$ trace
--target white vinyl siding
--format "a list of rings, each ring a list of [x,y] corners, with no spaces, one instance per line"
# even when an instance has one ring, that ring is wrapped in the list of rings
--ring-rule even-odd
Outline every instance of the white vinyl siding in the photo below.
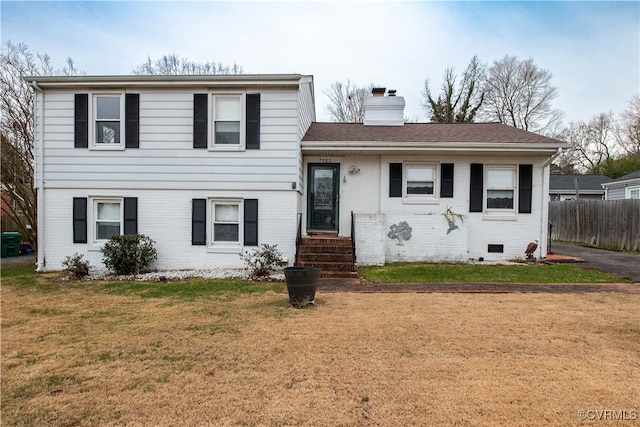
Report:
[[[297,109],[298,93],[294,90],[261,90],[261,144],[259,150],[233,151],[203,151],[193,149],[193,93],[198,90],[155,89],[135,90],[140,96],[140,148],[136,150],[106,152],[102,150],[82,150],[73,148],[74,124],[74,92],[83,92],[70,90],[66,91],[50,89],[46,92],[44,122],[45,180],[47,188],[108,189],[128,188],[151,189],[173,188],[185,190],[213,188],[232,191],[255,190],[291,190],[293,183],[299,182],[299,147]]]

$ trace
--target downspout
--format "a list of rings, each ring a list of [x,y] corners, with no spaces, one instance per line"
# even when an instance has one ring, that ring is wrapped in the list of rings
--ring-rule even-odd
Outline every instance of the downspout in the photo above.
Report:
[[[45,265],[44,234],[44,217],[43,213],[45,208],[44,191],[44,131],[43,127],[44,109],[44,93],[35,80],[30,83],[36,92],[34,99],[34,141],[36,145],[36,155],[34,159],[35,186],[36,190],[37,206],[37,264],[36,271],[42,271]],[[38,92],[42,97],[42,101],[38,104]],[[38,120],[38,108],[40,111],[40,120]]]
[[[550,174],[547,171],[551,164],[562,152],[562,148],[557,148],[557,151],[543,164],[543,187],[541,193],[541,206],[542,210],[541,223],[541,235],[540,242],[541,250],[541,255],[544,254],[542,258],[546,258],[548,251],[548,244],[550,236],[548,234],[549,199]]]

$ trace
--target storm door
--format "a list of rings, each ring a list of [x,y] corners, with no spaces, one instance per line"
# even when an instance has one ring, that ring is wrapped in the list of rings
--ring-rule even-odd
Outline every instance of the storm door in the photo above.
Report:
[[[320,231],[329,232],[338,231],[339,178],[339,164],[309,164],[308,169],[308,220],[307,225],[308,231]]]

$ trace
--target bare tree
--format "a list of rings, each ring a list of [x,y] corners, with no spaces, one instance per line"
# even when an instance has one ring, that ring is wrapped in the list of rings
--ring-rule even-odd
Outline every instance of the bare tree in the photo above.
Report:
[[[202,75],[233,74],[243,74],[243,68],[235,63],[231,67],[214,61],[198,62],[191,61],[186,58],[180,58],[176,53],[172,53],[153,60],[149,56],[146,61],[134,69],[132,73],[138,75]]]
[[[496,121],[529,131],[550,135],[557,135],[563,115],[561,111],[553,108],[552,102],[558,95],[558,89],[551,85],[552,73],[548,70],[538,68],[531,59],[521,61],[515,56],[506,55],[502,60],[495,61],[487,71],[485,83],[486,96],[482,116],[488,120]]]
[[[620,115],[620,119],[619,124],[616,130],[616,139],[619,145],[628,155],[635,156],[640,156],[640,94],[636,94],[631,99],[627,108]]]
[[[362,123],[364,120],[364,99],[369,96],[374,85],[370,84],[367,86],[358,86],[348,80],[345,82],[334,82],[329,89],[324,93],[329,97],[329,102],[325,108],[330,117],[331,121],[335,122],[352,123]]]
[[[595,174],[604,174],[607,164],[616,157],[616,144],[613,137],[614,123],[614,118],[612,113],[605,114],[603,113],[593,117],[589,122],[576,121],[569,123],[568,127],[564,130],[561,136],[564,140],[571,144],[571,148],[562,155],[558,163],[561,165],[571,164],[577,167],[580,171]]]
[[[429,84],[429,79],[425,80],[425,87],[422,94],[424,98],[422,104],[428,116],[432,122],[445,123],[456,123],[473,122],[476,115],[484,100],[483,82],[485,66],[475,54],[466,69],[457,88],[456,83],[457,78],[452,67],[445,69],[441,92],[437,99],[433,99]]]
[[[1,47],[0,60],[0,81],[1,91],[0,102],[2,113],[0,120],[1,168],[3,230],[9,221],[21,232],[23,239],[35,249],[37,241],[37,213],[36,192],[34,188],[34,149],[33,112],[34,94],[33,90],[22,77],[27,76],[54,75],[70,75],[78,73],[71,58],[67,58],[65,67],[61,69],[54,69],[49,56],[31,53],[27,45],[21,43],[17,44],[8,41]]]

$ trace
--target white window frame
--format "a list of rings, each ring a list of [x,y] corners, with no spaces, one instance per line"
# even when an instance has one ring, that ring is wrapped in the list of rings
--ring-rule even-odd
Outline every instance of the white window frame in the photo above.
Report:
[[[102,203],[118,203],[120,206],[119,231],[119,235],[123,235],[124,231],[124,198],[120,197],[96,197],[91,199],[91,207],[92,205],[90,223],[92,227],[92,242],[96,245],[102,245],[109,239],[99,239],[97,230],[98,220],[98,205]]]
[[[98,92],[90,94],[91,102],[88,119],[90,124],[89,139],[89,145],[90,149],[101,150],[125,150],[125,96],[124,92],[113,92]],[[120,117],[119,121],[120,133],[120,142],[111,144],[99,143],[97,141],[97,123],[98,119],[97,114],[97,100],[101,97],[106,97],[119,98],[119,110]]]
[[[244,241],[244,206],[243,199],[239,198],[210,198],[208,201],[208,217],[209,219],[207,224],[209,240],[208,245],[208,251],[211,252],[234,253],[241,253]],[[215,241],[215,205],[234,205],[238,206],[238,241]]]
[[[625,192],[625,198],[628,199],[640,199],[640,186],[629,186],[631,187],[626,187]],[[637,192],[639,196],[635,197],[632,197],[633,193],[634,193]]]
[[[209,97],[209,127],[208,131],[210,144],[209,145],[209,150],[214,151],[244,151],[246,148],[246,92],[214,92]],[[216,110],[216,98],[238,98],[240,101],[240,115],[239,144],[216,144],[215,136]]]
[[[484,198],[485,211],[489,213],[493,212],[496,213],[503,213],[516,214],[518,187],[517,165],[487,165],[485,173],[484,182],[486,183],[483,196]],[[498,191],[502,190],[513,192],[512,204],[512,208],[489,208],[488,197],[489,191]],[[496,171],[498,170],[503,171],[507,170],[512,172],[512,187],[507,186],[489,187],[489,175],[491,171]]]
[[[437,203],[439,198],[440,177],[439,172],[439,163],[403,162],[403,176],[402,174],[403,182],[402,184],[403,188],[403,203],[408,204],[422,204]],[[409,194],[407,185],[409,172],[410,169],[431,169],[433,172],[433,194]]]

